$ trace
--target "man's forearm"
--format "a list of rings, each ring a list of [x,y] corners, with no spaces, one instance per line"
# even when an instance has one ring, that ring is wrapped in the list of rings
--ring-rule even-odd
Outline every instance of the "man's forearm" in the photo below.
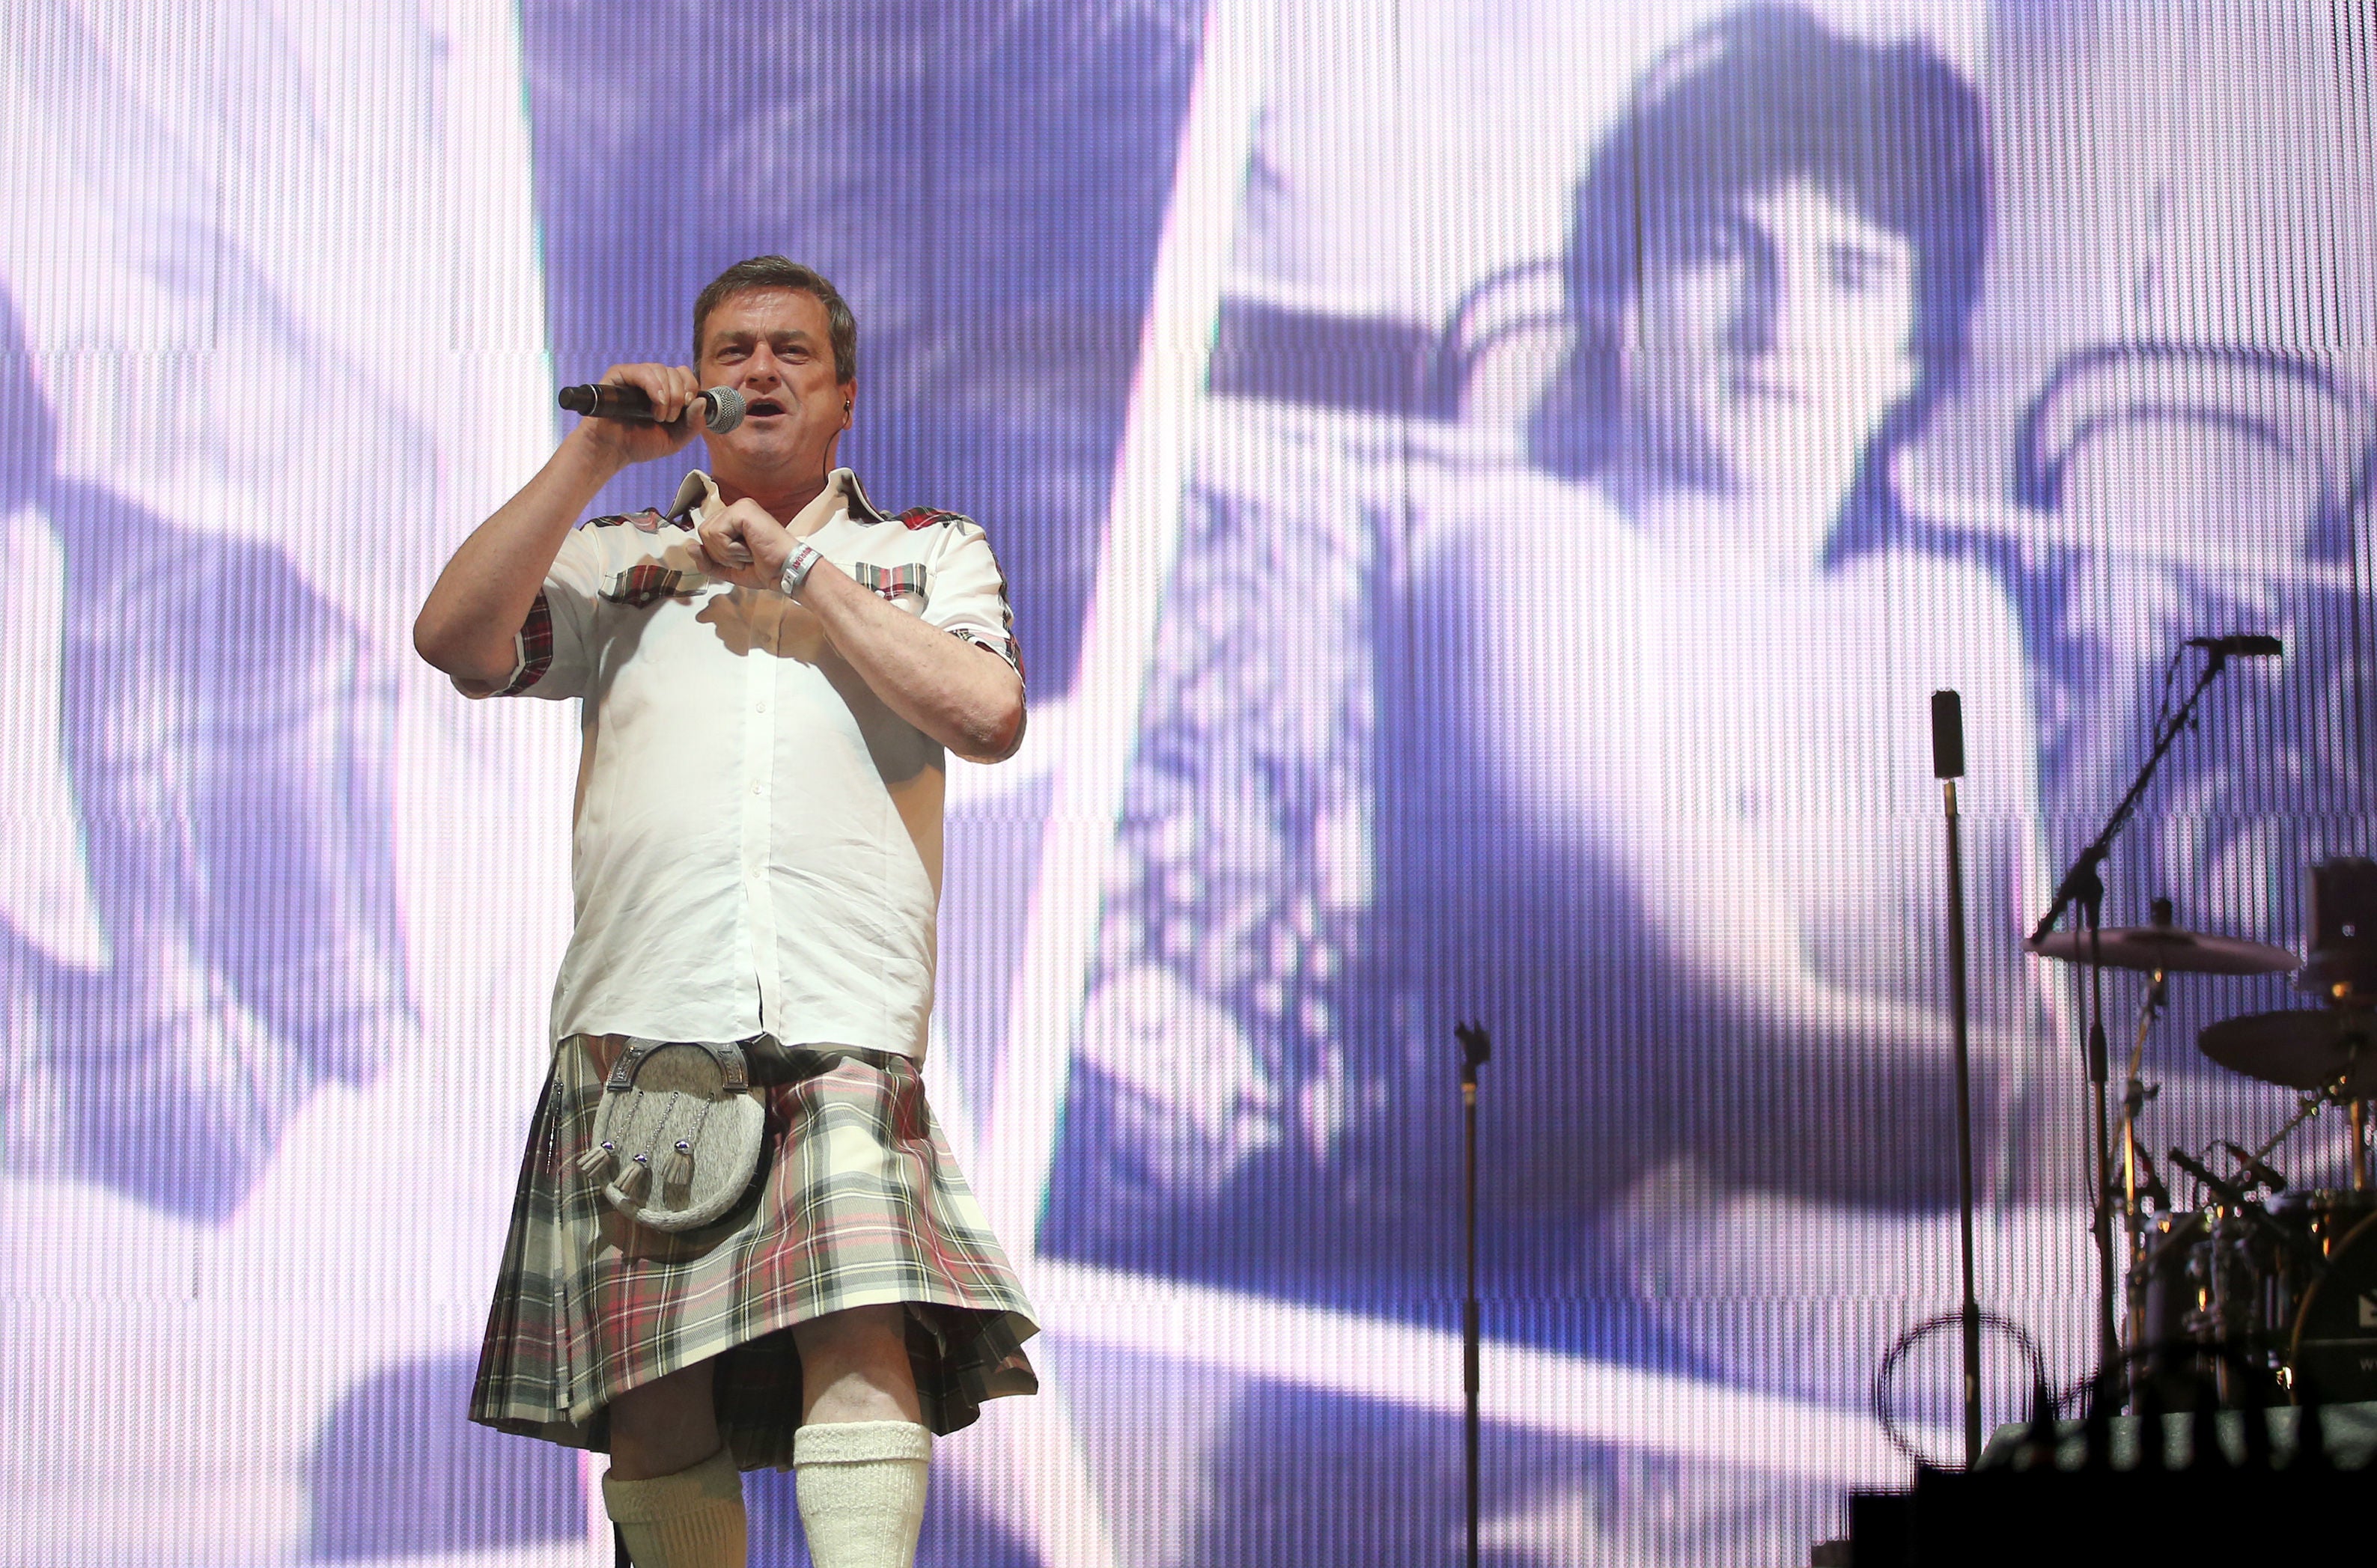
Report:
[[[830,563],[820,562],[803,583],[798,601],[817,615],[839,653],[892,710],[949,750],[971,761],[997,762],[1012,754],[1023,732],[1025,707],[1021,679],[1005,660],[927,624],[881,599]]]
[[[578,440],[566,440],[534,478],[468,537],[441,574],[415,621],[414,647],[428,663],[472,685],[490,686],[504,680],[514,663],[513,637],[532,606],[546,574],[578,517],[622,465]]]

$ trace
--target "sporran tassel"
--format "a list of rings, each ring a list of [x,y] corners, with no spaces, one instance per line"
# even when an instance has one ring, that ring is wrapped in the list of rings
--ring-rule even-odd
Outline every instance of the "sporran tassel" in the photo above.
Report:
[[[632,1201],[640,1201],[649,1186],[651,1172],[648,1152],[634,1156],[627,1168],[615,1183],[621,1194]]]

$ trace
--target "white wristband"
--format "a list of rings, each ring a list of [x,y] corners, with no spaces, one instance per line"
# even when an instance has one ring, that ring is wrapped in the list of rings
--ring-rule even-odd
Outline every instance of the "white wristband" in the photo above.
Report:
[[[805,541],[798,545],[784,564],[779,578],[779,590],[787,597],[795,597],[814,565],[825,558],[822,553]]]

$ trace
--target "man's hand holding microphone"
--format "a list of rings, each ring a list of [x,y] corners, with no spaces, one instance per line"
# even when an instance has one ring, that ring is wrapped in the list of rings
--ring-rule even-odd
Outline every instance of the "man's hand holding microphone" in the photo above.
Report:
[[[572,434],[622,467],[669,456],[706,431],[719,435],[734,430],[743,420],[747,399],[732,387],[701,388],[691,368],[636,363],[611,366],[599,383],[564,387],[558,396],[561,408],[585,416]],[[699,542],[720,577],[748,588],[778,588],[783,565],[795,546],[782,526],[758,502],[746,498],[712,514],[699,529]]]
[[[562,409],[585,416],[569,435],[620,468],[669,456],[703,433],[724,434],[741,423],[746,405],[743,395],[729,386],[703,390],[690,367],[646,363],[611,366],[598,383],[562,387],[557,398]]]

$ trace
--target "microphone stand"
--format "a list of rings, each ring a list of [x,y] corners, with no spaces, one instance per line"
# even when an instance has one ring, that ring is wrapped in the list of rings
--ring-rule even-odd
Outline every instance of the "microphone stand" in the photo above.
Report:
[[[1971,1113],[1967,947],[1956,779],[1965,772],[1960,696],[1952,690],[1933,694],[1932,719],[1935,771],[1943,790],[1948,909],[1947,930],[1959,1169],[1962,1359],[1965,1469],[1977,1468],[1982,1447],[1980,1399],[1980,1312],[1977,1298],[1974,1233],[1975,1193]]]
[[[1465,1260],[1463,1310],[1464,1414],[1463,1429],[1467,1568],[1478,1568],[1480,1547],[1480,1393],[1481,1311],[1477,1285],[1476,1160],[1476,1121],[1478,1069],[1490,1054],[1490,1039],[1482,1024],[1457,1025],[1455,1032],[1463,1051],[1461,1084],[1463,1106],[1463,1220]]]
[[[2204,670],[2177,710],[2163,717],[2149,756],[2101,829],[2061,878],[2050,907],[2030,934],[2033,945],[2043,940],[2069,910],[2077,905],[2088,934],[2088,987],[2085,1063],[2089,1086],[2093,1169],[2092,1234],[2098,1260],[2100,1370],[2096,1386],[2102,1388],[2123,1364],[2117,1319],[2117,1281],[2110,1218],[2112,1161],[2106,1102],[2108,1081],[2108,1054],[2103,1015],[2100,921],[2105,889],[2100,869],[2117,835],[2127,826],[2155,774],[2180,733],[2192,726],[2192,712],[2206,690],[2228,666],[2227,649],[2211,646]]]

